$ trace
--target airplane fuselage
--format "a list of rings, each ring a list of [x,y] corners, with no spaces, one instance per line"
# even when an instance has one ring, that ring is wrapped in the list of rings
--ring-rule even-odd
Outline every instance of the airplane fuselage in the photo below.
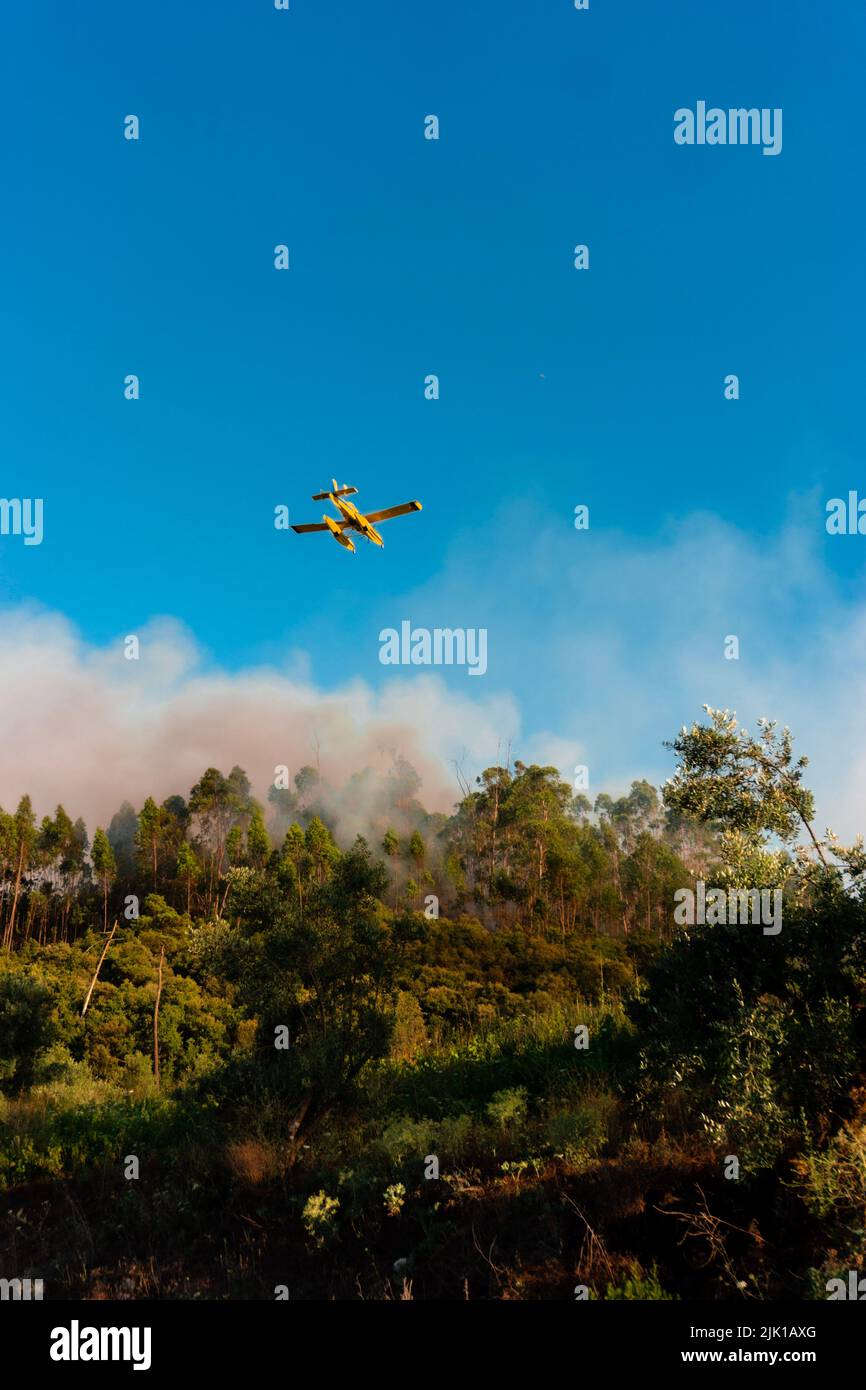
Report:
[[[383,547],[384,543],[379,532],[355,506],[345,498],[336,495],[332,492],[329,496],[332,503],[341,514],[344,520],[348,524],[347,529],[353,529],[375,544]]]

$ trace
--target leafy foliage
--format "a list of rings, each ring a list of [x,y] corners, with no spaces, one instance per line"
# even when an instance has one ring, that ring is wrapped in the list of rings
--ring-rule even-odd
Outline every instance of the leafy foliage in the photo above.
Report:
[[[740,1296],[814,1296],[830,1264],[860,1269],[864,1254],[863,1073],[866,1066],[866,855],[812,830],[812,800],[789,732],[763,720],[754,738],[726,711],[712,711],[670,745],[679,761],[662,796],[640,779],[621,797],[576,795],[554,768],[523,764],[485,769],[448,818],[424,811],[414,770],[398,759],[388,779],[358,773],[339,794],[311,767],[259,805],[244,771],[209,768],[185,797],[124,806],[92,836],[60,806],[38,824],[28,797],[0,819],[0,1182],[23,1207],[15,1240],[68,1291],[104,1296],[104,1269],[182,1268],[178,1283],[136,1285],[150,1296],[269,1296],[275,1280],[314,1297],[567,1297],[583,1282],[593,1297],[617,1300]],[[676,926],[674,892],[707,876],[720,885],[783,887],[784,929],[774,937],[743,924]],[[122,1164],[133,1153],[149,1166],[147,1184],[126,1183]],[[70,1186],[88,1235],[80,1238],[63,1225]],[[370,834],[340,843],[338,805]],[[22,1187],[37,1178],[49,1196],[36,1212]],[[155,1002],[160,971],[159,1078],[154,1069]],[[740,1159],[740,1181],[724,1177],[729,1156]]]

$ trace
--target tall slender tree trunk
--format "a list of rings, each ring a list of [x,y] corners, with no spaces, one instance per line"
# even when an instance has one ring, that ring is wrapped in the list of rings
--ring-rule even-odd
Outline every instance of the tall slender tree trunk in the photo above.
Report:
[[[7,950],[11,950],[12,941],[14,933],[23,867],[25,852],[25,846],[22,838],[18,859],[11,910],[7,927]]]
[[[158,1030],[159,1010],[163,979],[164,946],[161,946],[159,963],[158,980],[154,1014],[153,1030],[154,1040],[154,1076],[157,1090],[160,1086],[159,1055],[159,1035]]]

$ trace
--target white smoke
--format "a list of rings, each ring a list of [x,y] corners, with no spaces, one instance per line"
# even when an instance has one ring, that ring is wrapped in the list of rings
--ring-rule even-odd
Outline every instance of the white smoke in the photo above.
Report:
[[[385,775],[399,757],[409,762],[423,781],[418,797],[427,809],[449,812],[460,795],[454,762],[473,768],[489,764],[518,725],[515,704],[509,697],[472,698],[448,690],[439,678],[428,674],[391,681],[379,694],[359,679],[325,692],[295,671],[263,667],[232,674],[209,666],[189,633],[173,619],[156,619],[139,631],[140,653],[138,660],[126,660],[122,636],[100,649],[84,642],[64,617],[33,608],[20,608],[0,613],[0,720],[5,748],[0,766],[0,803],[7,811],[28,791],[40,817],[61,802],[72,817],[83,816],[91,833],[96,823],[104,825],[125,798],[138,809],[149,794],[159,801],[176,792],[184,796],[209,765],[226,772],[238,763],[249,775],[255,795],[264,803],[280,764],[294,774],[302,765],[318,766],[323,779],[339,790],[353,774],[371,767]],[[345,837],[363,829],[363,789],[355,785],[350,823],[340,829]]]

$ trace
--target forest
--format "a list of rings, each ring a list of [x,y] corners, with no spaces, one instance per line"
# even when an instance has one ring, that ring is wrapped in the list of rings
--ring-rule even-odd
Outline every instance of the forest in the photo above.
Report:
[[[668,743],[672,775],[661,789],[636,779],[623,797],[577,793],[554,768],[513,762],[463,780],[452,815],[427,813],[414,769],[398,757],[388,775],[364,771],[335,788],[309,765],[259,803],[243,768],[206,768],[193,788],[136,807],[125,801],[105,825],[90,827],[61,805],[39,820],[27,794],[0,815],[0,1261],[3,1274],[43,1279],[46,1298],[104,1299],[815,1300],[863,1266],[866,1243],[866,855],[817,830],[805,769],[790,732],[762,719],[753,735],[728,711],[711,709]],[[771,935],[743,921],[677,923],[675,897],[697,885],[781,891],[781,930]]]

